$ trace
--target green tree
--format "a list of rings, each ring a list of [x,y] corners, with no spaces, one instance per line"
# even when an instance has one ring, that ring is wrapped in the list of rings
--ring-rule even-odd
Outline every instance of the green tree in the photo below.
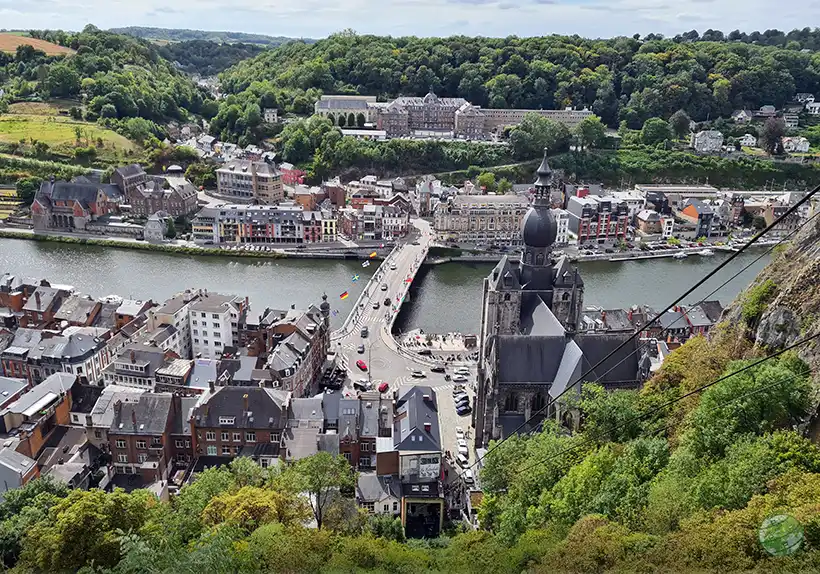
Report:
[[[689,133],[691,120],[684,110],[678,110],[669,118],[669,125],[672,131],[678,139],[684,139]]]
[[[72,97],[79,93],[81,80],[79,74],[67,65],[63,64],[57,64],[51,66],[48,70],[45,86],[49,96],[54,97],[67,98]]]
[[[606,137],[606,132],[605,127],[598,116],[591,116],[584,119],[576,125],[573,131],[577,141],[581,149],[601,147]]]
[[[300,495],[252,486],[245,486],[234,492],[224,492],[212,498],[201,515],[206,524],[215,525],[226,523],[236,526],[249,533],[260,526],[273,522],[289,525],[299,524],[311,516],[308,504]]]
[[[383,514],[377,514],[369,517],[367,524],[368,531],[374,536],[400,542],[405,542],[405,533],[399,517]]]
[[[646,145],[656,145],[672,139],[673,136],[672,131],[668,123],[662,119],[657,117],[653,117],[648,119],[644,124],[640,134],[642,143]]]
[[[760,136],[758,142],[760,147],[766,151],[770,155],[778,152],[781,145],[782,139],[786,132],[785,124],[781,118],[768,118],[764,124],[760,132]]]
[[[519,125],[510,132],[510,144],[512,149],[513,157],[520,160],[533,159],[542,155],[545,148],[551,153],[567,150],[571,134],[566,126],[533,113],[527,114]]]
[[[504,194],[509,193],[512,189],[512,184],[509,180],[505,178],[501,178],[498,182],[496,187],[498,194]]]
[[[39,178],[33,178],[29,177],[27,178],[22,178],[17,181],[16,186],[17,195],[24,204],[29,205],[32,203],[37,191],[40,187],[41,181]]]
[[[278,481],[290,488],[300,492],[305,492],[310,495],[313,514],[319,529],[322,528],[325,513],[336,498],[341,492],[352,489],[356,483],[356,474],[343,456],[334,456],[325,452],[320,452],[312,456],[301,459],[285,471]]]
[[[175,225],[173,219],[169,217],[167,224],[165,233],[165,237],[170,239],[174,239],[177,233]]]
[[[491,172],[484,172],[477,177],[476,181],[476,185],[487,193],[495,191],[496,187],[495,175]]]
[[[186,177],[197,187],[203,187],[207,189],[216,187],[216,166],[210,163],[202,162],[190,163],[186,171]]]

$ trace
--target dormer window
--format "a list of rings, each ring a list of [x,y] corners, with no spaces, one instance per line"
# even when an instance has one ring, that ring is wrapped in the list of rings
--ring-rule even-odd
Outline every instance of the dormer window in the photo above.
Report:
[[[231,425],[235,424],[235,417],[226,417],[223,416],[219,417],[219,424],[222,425]]]

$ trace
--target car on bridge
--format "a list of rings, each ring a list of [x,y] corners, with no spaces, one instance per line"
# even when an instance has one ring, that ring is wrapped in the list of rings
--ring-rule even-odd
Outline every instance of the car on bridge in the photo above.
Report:
[[[367,364],[362,360],[356,360],[356,365],[359,369],[363,371],[367,371],[368,369]]]

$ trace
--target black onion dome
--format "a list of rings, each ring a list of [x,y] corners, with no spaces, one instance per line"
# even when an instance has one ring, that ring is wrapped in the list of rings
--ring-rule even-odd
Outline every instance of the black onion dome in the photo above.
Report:
[[[557,224],[549,208],[540,207],[542,208],[531,207],[526,214],[523,223],[522,237],[525,245],[530,247],[543,248],[553,245],[557,237]]]

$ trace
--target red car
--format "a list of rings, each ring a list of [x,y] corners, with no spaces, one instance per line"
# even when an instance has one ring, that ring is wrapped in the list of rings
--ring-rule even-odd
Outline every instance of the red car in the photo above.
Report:
[[[389,387],[388,383],[384,382],[378,386],[378,391],[381,393],[386,393]]]
[[[356,364],[359,369],[363,371],[367,371],[368,369],[367,364],[362,360],[357,360]]]

